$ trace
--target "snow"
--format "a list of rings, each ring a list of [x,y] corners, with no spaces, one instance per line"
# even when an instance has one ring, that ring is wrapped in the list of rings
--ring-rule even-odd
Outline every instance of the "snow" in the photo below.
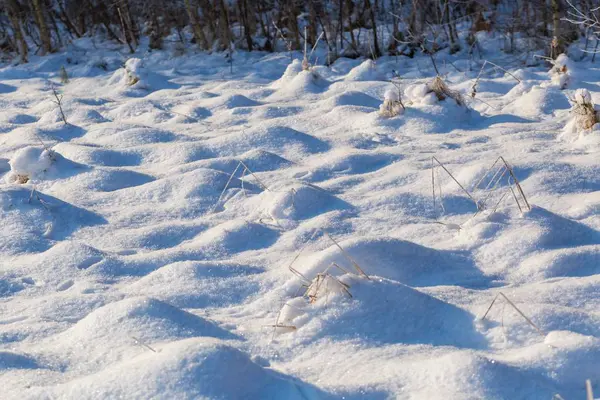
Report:
[[[0,230],[0,384],[3,399],[90,398],[417,399],[519,399],[584,398],[586,378],[600,392],[597,372],[600,366],[600,267],[600,169],[597,163],[600,140],[598,124],[581,134],[576,128],[570,102],[599,103],[598,69],[594,64],[558,58],[570,76],[565,88],[545,66],[517,69],[500,56],[492,62],[505,66],[519,80],[491,68],[479,77],[475,99],[469,94],[481,67],[459,59],[451,66],[438,57],[444,83],[465,97],[466,107],[448,98],[440,101],[428,86],[436,74],[428,56],[379,58],[376,62],[340,58],[332,65],[302,70],[301,53],[270,54],[236,52],[232,69],[221,53],[172,56],[170,50],[121,54],[83,38],[77,42],[81,51],[31,57],[30,64],[0,67],[0,210],[4,229]],[[490,192],[480,182],[500,155],[509,163],[531,208],[511,195],[506,174]],[[432,160],[434,156],[475,199],[493,205],[482,211],[439,166],[435,193],[444,201],[432,206]],[[53,100],[51,81],[63,96],[63,108],[69,124],[64,124]],[[401,98],[407,109],[385,116],[380,111],[386,101],[394,108]],[[387,79],[395,71],[399,72],[402,95]],[[60,84],[60,66],[64,65],[71,82]],[[535,326],[501,296],[484,315],[501,291]],[[483,48],[498,46],[478,33]]]

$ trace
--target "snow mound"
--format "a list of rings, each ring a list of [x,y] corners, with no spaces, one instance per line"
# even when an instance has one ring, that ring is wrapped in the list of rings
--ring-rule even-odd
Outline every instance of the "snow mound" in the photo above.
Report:
[[[466,284],[475,282],[481,279],[481,274],[476,268],[468,257],[454,252],[438,250],[426,247],[404,240],[388,237],[380,238],[363,238],[346,240],[340,242],[341,247],[354,259],[366,274],[391,279],[412,286],[430,286],[440,284]],[[299,259],[295,267],[305,276],[311,279],[324,270],[334,262],[348,270],[353,270],[353,267],[338,247],[333,244],[326,249],[304,259]]]
[[[153,298],[135,297],[111,303],[96,309],[67,330],[48,339],[46,345],[61,357],[67,357],[78,362],[80,368],[94,371],[100,366],[110,364],[129,357],[139,352],[139,348],[136,344],[136,339],[149,345],[159,342],[200,336],[227,339],[233,339],[237,337],[210,321]]]
[[[352,69],[343,80],[348,81],[379,81],[384,79],[384,75],[379,71],[378,72],[377,66],[371,59],[367,59],[359,65]]]
[[[302,66],[302,62],[298,59],[294,59],[286,68],[281,78],[273,83],[271,87],[277,88],[281,88],[286,86],[289,82],[293,81],[296,76],[298,76],[303,69]]]
[[[324,92],[329,85],[328,81],[319,75],[316,71],[310,70],[303,70],[291,79],[284,83],[282,82],[280,87],[273,95],[269,96],[268,100],[287,99],[295,98],[296,99],[306,97],[304,96],[312,97],[316,94]]]
[[[196,338],[173,342],[164,346],[159,353],[146,352],[133,357],[99,373],[61,385],[31,390],[27,393],[35,394],[36,390],[39,394],[58,393],[67,397],[80,397],[86,394],[104,398],[121,398],[133,396],[142,399],[160,398],[195,399],[270,399],[283,398],[293,400],[302,400],[308,398],[325,398],[327,394],[314,387],[257,364],[246,354],[218,340],[203,338]]]
[[[276,192],[267,192],[262,195],[261,203],[267,203],[264,209],[266,214],[277,220],[295,220],[293,221],[308,219],[320,214],[333,210],[341,210],[351,208],[350,204],[321,189],[306,185],[293,185],[295,186],[279,190]],[[265,197],[271,197],[267,201]]]
[[[581,277],[594,275],[600,273],[600,246],[596,245],[591,245],[572,248],[560,249],[548,251],[541,254],[536,254],[523,261],[519,268],[514,274],[515,279],[523,281],[534,281],[553,278],[564,277]]]
[[[335,107],[346,106],[352,106],[374,108],[378,108],[380,104],[378,100],[364,93],[356,91],[345,91],[344,93],[338,94],[327,99],[322,102],[323,106],[323,109],[328,110],[334,109]]]
[[[204,259],[211,259],[211,257],[222,257],[233,254],[251,250],[258,250],[267,247],[275,242],[279,236],[279,232],[259,223],[242,221],[231,221],[219,225],[206,231],[193,241],[193,246],[202,250]]]
[[[257,284],[248,284],[253,275],[260,273],[262,269],[246,265],[221,262],[184,261],[186,262],[177,262],[164,266],[142,278],[125,289],[126,294],[149,296],[166,301],[178,307],[187,308],[200,308],[222,306],[239,303],[248,297],[254,295],[258,289]]]
[[[287,159],[292,160],[298,159],[309,154],[321,152],[328,150],[329,146],[326,142],[316,137],[285,126],[279,126],[259,127],[251,128],[222,137],[213,138],[206,141],[206,145],[214,151],[226,156],[235,156],[256,149],[258,149],[281,155]]]
[[[545,88],[538,86],[534,86],[527,92],[515,97],[515,93],[509,92],[505,97],[509,98],[514,101],[503,109],[503,112],[513,113],[520,116],[532,118],[544,118],[545,116],[552,115],[558,110],[569,109],[570,107],[569,101],[563,92],[556,88],[549,87]]]
[[[313,182],[318,182],[343,176],[367,174],[383,168],[401,159],[402,156],[389,153],[385,153],[380,151],[354,153],[348,153],[348,150],[337,154],[329,154],[327,159],[308,172],[302,179]]]
[[[371,281],[346,275],[340,278],[349,288],[352,298],[342,293],[330,293],[328,298],[318,298],[314,304],[305,306],[307,314],[293,317],[284,314],[282,319],[285,323],[298,324],[299,329],[296,334],[302,339],[307,340],[323,339],[332,340],[351,340],[357,338],[368,339],[378,343],[389,343],[448,345],[460,347],[480,347],[484,342],[474,328],[474,316],[468,312],[403,284],[379,278]]]
[[[9,162],[11,169],[5,180],[10,183],[26,183],[30,181],[35,181],[41,179],[46,171],[49,169],[55,159],[54,153],[50,150],[37,147],[26,147],[17,151],[13,156]]]
[[[110,192],[122,189],[143,185],[155,181],[154,177],[137,172],[121,168],[96,168],[88,172],[80,175],[75,179],[65,182],[63,187],[67,190],[71,190],[75,192],[87,191]]]
[[[111,146],[122,148],[123,147],[131,147],[149,144],[170,142],[176,140],[176,135],[169,131],[146,127],[136,127],[123,130],[113,130],[112,132],[100,129],[101,130],[91,131],[86,135],[87,138],[94,139],[96,143],[104,144]]]
[[[140,154],[133,151],[110,150],[93,146],[62,142],[54,146],[55,151],[61,154],[66,158],[78,163],[86,165],[112,167],[120,167],[135,166],[140,164],[141,160]]]
[[[36,257],[36,263],[40,269],[45,269],[49,278],[55,274],[59,274],[66,270],[72,270],[76,269],[83,270],[91,267],[107,257],[105,253],[95,248],[78,241],[71,240],[58,243],[47,251],[41,254]]]
[[[478,262],[485,263],[493,261],[493,268],[485,272],[507,274],[519,280],[534,268],[542,267],[540,258],[535,262],[535,256],[539,256],[541,252],[563,248],[600,244],[600,233],[584,224],[564,217],[537,206],[533,206],[532,210],[528,212],[522,217],[518,216],[510,217],[499,213],[493,216],[489,220],[476,223],[481,232],[489,232],[482,236],[488,238],[493,236],[494,240],[483,245],[476,251]],[[521,264],[527,257],[534,257],[528,263],[523,274],[513,273],[514,266]],[[532,261],[537,266],[531,266]],[[528,232],[525,236],[522,232]]]

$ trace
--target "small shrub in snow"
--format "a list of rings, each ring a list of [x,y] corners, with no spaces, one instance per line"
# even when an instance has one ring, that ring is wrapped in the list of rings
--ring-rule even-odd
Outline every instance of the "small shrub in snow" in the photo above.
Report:
[[[442,78],[438,74],[428,85],[429,89],[436,94],[437,98],[441,101],[447,98],[453,98],[459,106],[465,106],[466,104],[460,92],[450,89]]]
[[[143,64],[141,59],[135,58],[131,58],[125,63],[125,67],[127,78],[126,84],[129,86],[133,86],[140,82],[143,68]]]
[[[66,84],[70,81],[69,80],[68,74],[64,66],[61,66],[60,71],[61,84]]]
[[[425,105],[432,105],[449,98],[453,99],[459,106],[467,106],[461,93],[448,87],[448,86],[440,76],[436,76],[432,81],[425,84],[420,84],[412,85],[406,88],[405,94],[410,103],[410,104]]]
[[[37,178],[47,170],[55,159],[54,153],[50,150],[36,147],[26,147],[17,151],[9,162],[11,170],[7,177],[7,181],[10,183],[16,183],[23,184],[28,182],[33,179]]]
[[[552,83],[557,86],[561,89],[565,89],[568,85],[571,80],[572,64],[570,59],[564,54],[560,54],[555,60],[549,60],[553,65],[548,73],[551,78]]]
[[[398,115],[404,112],[405,108],[401,100],[400,95],[396,90],[392,89],[388,89],[384,95],[384,102],[380,106],[379,112],[381,116],[389,117],[393,117]]]
[[[599,122],[600,118],[599,111],[597,110],[592,102],[591,95],[587,89],[578,89],[575,94],[574,99],[572,99],[573,105],[571,111],[577,132],[581,132],[591,130],[595,124]]]

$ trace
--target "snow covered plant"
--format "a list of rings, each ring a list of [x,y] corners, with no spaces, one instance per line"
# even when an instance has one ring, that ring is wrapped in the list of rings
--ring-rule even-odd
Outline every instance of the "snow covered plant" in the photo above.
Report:
[[[69,79],[68,74],[64,66],[61,66],[59,73],[60,75],[61,82],[62,84],[66,84],[69,83]]]
[[[450,88],[448,86],[442,78],[442,77],[438,75],[431,81],[425,84],[418,84],[409,86],[405,91],[405,94],[410,104],[425,105],[432,105],[449,98],[453,99],[458,106],[467,106],[461,93]]]
[[[561,89],[565,89],[569,84],[571,80],[572,64],[570,59],[564,54],[560,54],[555,60],[548,59],[553,65],[548,73],[551,79],[553,85],[557,86]]]
[[[592,101],[590,92],[586,89],[578,89],[575,93],[574,98],[571,100],[573,104],[571,109],[572,117],[573,115],[572,122],[577,133],[591,130],[594,126],[594,125],[600,121],[600,111],[596,109]]]
[[[55,155],[52,150],[36,147],[26,147],[17,151],[9,162],[11,170],[6,179],[8,183],[13,183],[24,184],[38,177],[46,171],[51,166],[53,161],[55,161]]]
[[[403,113],[405,109],[401,99],[400,94],[397,90],[393,89],[388,89],[384,95],[384,100],[379,109],[379,114],[385,117],[393,117]]]
[[[140,82],[143,68],[143,64],[141,59],[135,58],[130,58],[125,64],[125,69],[127,78],[126,82],[128,86],[132,86]]]

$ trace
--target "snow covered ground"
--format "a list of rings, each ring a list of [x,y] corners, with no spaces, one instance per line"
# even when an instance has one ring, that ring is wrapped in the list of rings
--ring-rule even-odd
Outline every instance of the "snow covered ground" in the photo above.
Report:
[[[409,87],[413,102],[395,118],[378,113],[393,70],[399,71],[404,88],[430,82],[435,73],[428,59],[382,58],[375,63],[344,59],[306,71],[286,54],[235,54],[233,73],[221,54],[174,57],[168,51],[137,54],[137,62],[105,50],[69,52],[35,59],[28,65],[0,67],[0,202],[3,227],[0,231],[0,386],[2,399],[89,398],[405,399],[551,399],[557,393],[565,399],[584,399],[586,378],[600,394],[600,176],[597,131],[581,137],[562,130],[570,118],[568,97],[578,88],[588,89],[596,103],[600,102],[599,69],[593,64],[573,63],[566,91],[543,67],[510,70],[516,79],[489,66],[480,78],[475,99],[468,97],[480,69],[466,61],[438,62],[448,86],[467,97],[469,109],[425,93],[424,86]],[[477,184],[500,155],[511,165],[532,210],[521,213],[509,190],[507,173],[489,194]],[[432,156],[447,167],[475,200],[502,199],[494,213],[491,207],[471,218],[478,207],[439,166],[435,169],[436,193],[442,192],[444,210],[432,202]],[[485,317],[481,318],[500,291],[532,321],[533,327],[501,296]],[[53,86],[62,96],[66,126],[52,95]],[[64,65],[71,82],[60,84],[60,66]]]

